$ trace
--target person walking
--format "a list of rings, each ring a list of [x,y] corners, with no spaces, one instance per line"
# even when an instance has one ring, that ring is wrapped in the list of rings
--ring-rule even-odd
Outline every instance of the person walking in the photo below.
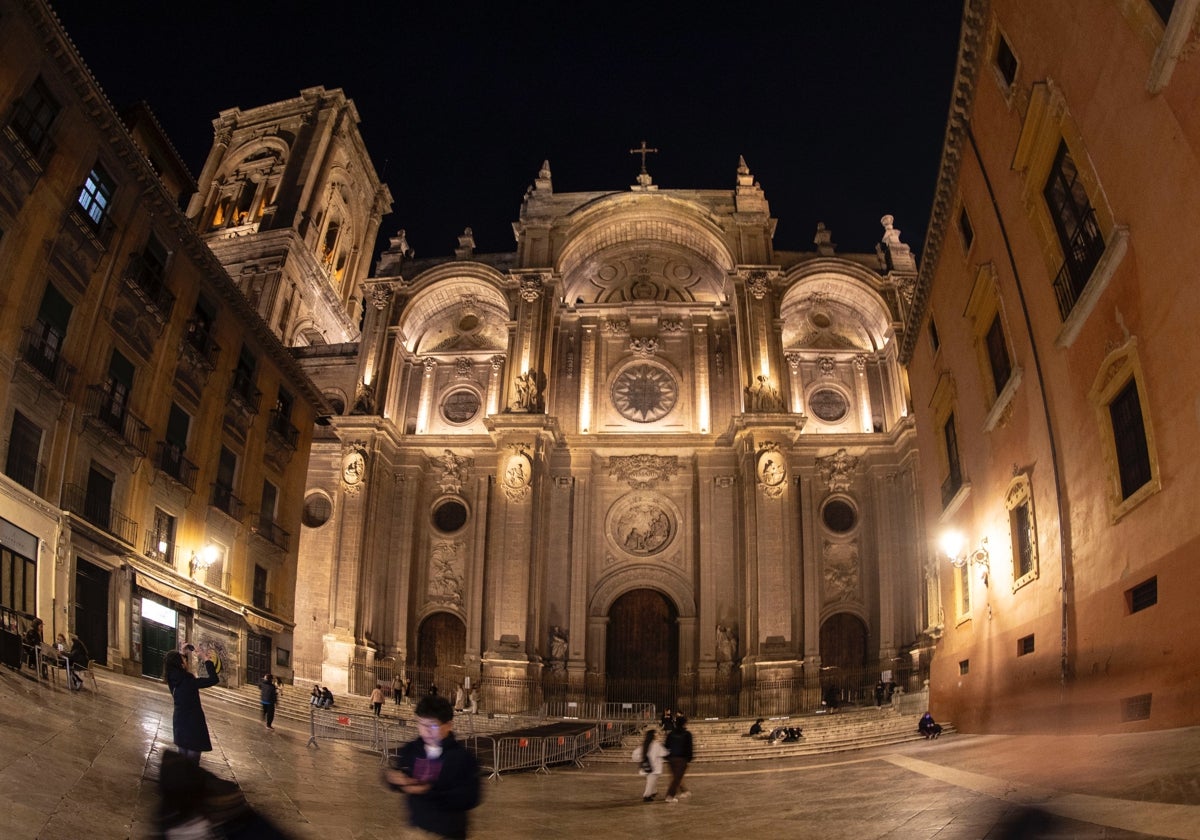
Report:
[[[646,779],[643,794],[643,802],[651,802],[655,798],[658,780],[663,771],[663,762],[668,753],[664,744],[657,739],[657,731],[653,728],[648,728],[645,733],[642,744],[634,749],[632,756],[633,760],[639,763],[639,774],[644,775]]]
[[[173,739],[181,754],[194,763],[199,763],[202,752],[211,751],[212,746],[198,690],[216,685],[218,680],[211,653],[202,663],[207,675],[198,678],[190,672],[181,652],[175,650],[167,653],[164,659],[164,677],[174,701],[173,726]]]
[[[667,792],[666,801],[673,805],[681,798],[687,798],[691,793],[682,782],[689,763],[693,758],[693,740],[692,733],[686,729],[687,718],[683,715],[679,715],[675,718],[673,727],[666,737],[667,760],[672,774],[672,780]]]
[[[404,689],[404,682],[399,674],[395,674],[392,679],[391,686],[394,704],[398,707],[401,703]]]
[[[404,745],[396,755],[389,760],[389,768],[384,771],[384,781],[391,789],[405,792],[410,825],[444,838],[467,838],[468,811],[476,807],[480,800],[479,768],[474,755],[455,739],[453,732],[453,709],[448,698],[428,694],[417,703],[413,714],[419,737]]]
[[[278,690],[272,675],[264,674],[259,684],[262,709],[262,716],[267,730],[273,730],[273,724],[278,698]]]
[[[370,702],[373,708],[376,717],[380,716],[385,697],[381,688],[377,682],[370,696]]]

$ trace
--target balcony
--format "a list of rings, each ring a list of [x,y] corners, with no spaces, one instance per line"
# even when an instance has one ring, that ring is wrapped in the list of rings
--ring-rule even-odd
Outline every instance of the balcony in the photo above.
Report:
[[[143,554],[149,558],[173,566],[176,549],[175,543],[166,539],[163,535],[151,531],[146,534]]]
[[[260,514],[256,526],[252,528],[251,532],[284,552],[288,551],[289,541],[289,534],[276,523],[266,516]]]
[[[87,494],[85,488],[74,484],[69,484],[64,487],[62,502],[63,508],[72,514],[81,518],[132,547],[136,544],[138,525],[135,521],[113,509],[111,499]]]
[[[1093,210],[1089,210],[1072,237],[1064,245],[1065,259],[1053,283],[1054,290],[1061,318],[1065,322],[1084,290],[1105,251],[1105,243]]]
[[[126,410],[124,401],[115,400],[110,389],[102,385],[93,385],[88,387],[85,399],[84,417],[89,426],[96,429],[131,455],[145,456],[148,450],[149,428],[131,412]]]
[[[61,353],[57,336],[52,340],[43,327],[32,327],[24,330],[19,352],[19,357],[24,367],[32,372],[38,381],[48,386],[62,398],[67,398],[74,369],[66,363]]]
[[[270,593],[264,590],[255,589],[252,593],[252,604],[254,607],[268,611],[273,611],[273,599]]]
[[[159,441],[156,446],[154,461],[155,467],[172,479],[186,488],[189,492],[194,491],[198,472],[198,467],[183,456],[183,450],[178,446],[166,441]]]
[[[233,494],[232,488],[220,483],[214,482],[211,486],[210,505],[230,517],[240,522],[243,518],[245,513],[245,507],[243,502]]]
[[[161,268],[149,261],[142,254],[133,254],[123,276],[125,290],[133,294],[145,309],[161,324],[168,320],[176,298],[164,285]]]
[[[253,374],[241,369],[235,370],[228,395],[231,401],[239,403],[243,409],[251,414],[257,414],[259,409],[261,392],[254,387]]]
[[[278,439],[281,444],[292,450],[296,450],[298,438],[298,429],[290,423],[288,417],[276,408],[270,412],[267,429],[268,433]]]
[[[183,391],[199,402],[208,383],[209,378],[215,367],[220,350],[219,346],[211,337],[206,326],[199,319],[193,318],[187,322],[183,337],[179,344],[178,363],[176,369],[176,382]]]

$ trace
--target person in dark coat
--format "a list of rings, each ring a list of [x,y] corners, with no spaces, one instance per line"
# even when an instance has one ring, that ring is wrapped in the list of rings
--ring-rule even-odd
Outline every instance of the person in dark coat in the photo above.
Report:
[[[690,797],[690,792],[682,782],[688,765],[693,760],[693,737],[691,732],[686,729],[687,718],[683,715],[679,715],[675,718],[672,730],[667,734],[665,743],[668,753],[667,761],[671,771],[672,777],[665,801],[673,805],[680,798]]]
[[[260,693],[260,700],[262,708],[262,717],[268,730],[272,730],[278,696],[278,691],[273,676],[265,673],[259,683]]]
[[[35,617],[29,625],[22,639],[29,667],[36,669],[38,658],[38,651],[44,643],[43,634],[43,623],[42,619]]]
[[[453,731],[453,710],[448,698],[428,694],[419,701],[414,711],[419,737],[406,744],[389,761],[389,769],[384,771],[384,781],[391,789],[405,792],[410,825],[446,838],[467,838],[468,811],[476,807],[480,800],[479,768],[475,756],[454,738]]]
[[[83,680],[79,673],[80,669],[86,670],[90,662],[90,655],[82,641],[78,636],[72,635],[70,647],[65,655],[70,664],[70,673],[73,691],[83,688]]]
[[[919,722],[918,728],[920,733],[928,740],[937,738],[943,732],[943,727],[935,722],[928,710],[922,717]]]
[[[219,682],[211,656],[202,662],[207,674],[203,677],[195,677],[188,669],[182,654],[178,651],[169,651],[164,660],[164,677],[174,701],[173,728],[174,742],[182,754],[194,763],[199,763],[201,753],[212,750],[206,719],[200,702],[199,689],[214,686]]]

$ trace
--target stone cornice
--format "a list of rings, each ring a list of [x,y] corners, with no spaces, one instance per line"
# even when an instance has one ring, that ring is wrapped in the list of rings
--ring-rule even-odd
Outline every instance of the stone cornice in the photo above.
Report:
[[[964,9],[957,63],[938,177],[918,275],[899,354],[899,362],[906,365],[910,361],[920,325],[927,308],[930,287],[952,212],[959,171],[979,69],[983,59],[981,49],[990,0],[967,0]]]

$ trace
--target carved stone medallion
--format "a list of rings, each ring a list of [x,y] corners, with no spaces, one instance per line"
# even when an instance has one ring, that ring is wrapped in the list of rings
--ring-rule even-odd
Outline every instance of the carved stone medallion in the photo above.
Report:
[[[612,403],[621,416],[638,423],[650,423],[661,419],[671,412],[678,399],[678,385],[671,373],[664,368],[651,363],[638,363],[626,368],[614,379],[611,389]]]

